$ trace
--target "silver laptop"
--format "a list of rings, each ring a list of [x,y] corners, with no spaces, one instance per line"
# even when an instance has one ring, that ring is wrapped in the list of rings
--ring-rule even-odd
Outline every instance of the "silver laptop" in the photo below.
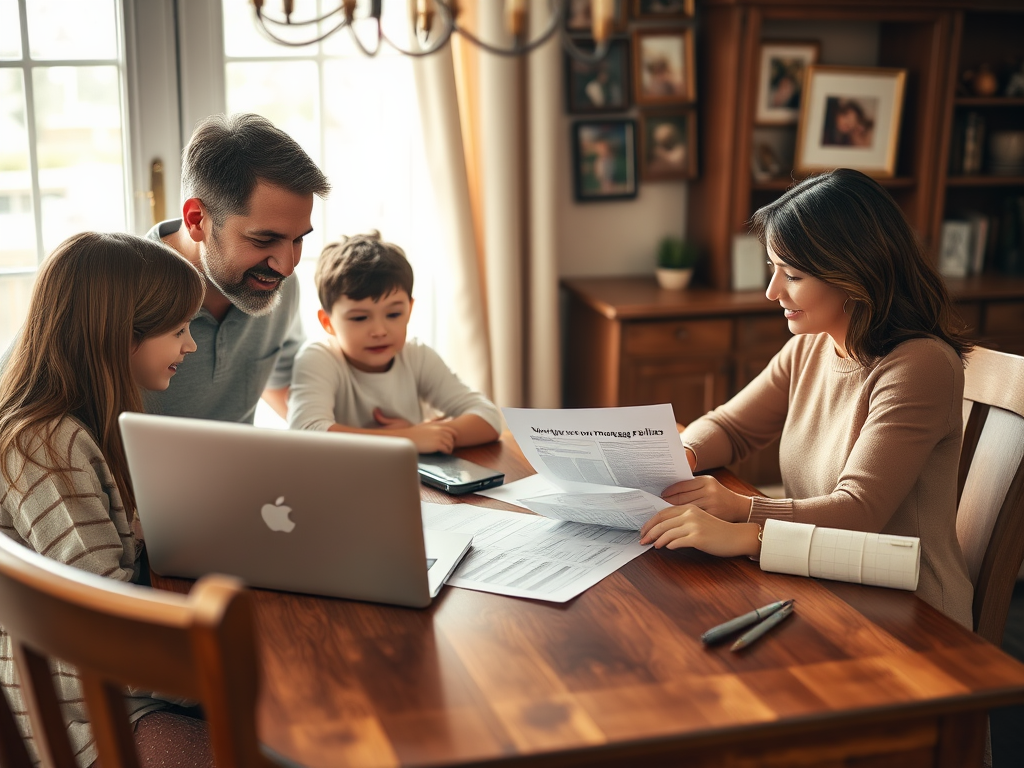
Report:
[[[160,575],[194,578],[213,572],[237,575],[252,586],[416,607],[427,606],[471,545],[470,535],[422,529],[416,447],[407,440],[359,435],[274,430],[214,421],[127,413],[120,415],[120,425],[151,566]]]

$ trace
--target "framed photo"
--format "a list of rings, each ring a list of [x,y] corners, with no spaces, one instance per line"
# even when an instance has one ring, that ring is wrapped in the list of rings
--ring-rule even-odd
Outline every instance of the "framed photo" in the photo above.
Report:
[[[630,105],[630,59],[628,42],[624,40],[610,40],[607,57],[594,64],[581,62],[565,53],[567,112],[576,114],[626,111]],[[589,40],[589,49],[593,50],[593,42]]]
[[[633,36],[635,97],[636,104],[653,106],[686,103],[696,100],[694,45],[692,29],[659,30],[643,29],[635,31]]]
[[[568,0],[565,24],[566,29],[570,32],[592,35],[592,0]],[[625,10],[627,0],[614,0],[614,5],[612,29],[618,32],[625,31],[627,23]]]
[[[636,197],[637,190],[635,122],[631,120],[608,120],[601,121],[576,122],[573,126],[573,172],[576,201],[596,201]]]
[[[795,151],[795,169],[799,174],[840,167],[850,167],[876,177],[891,177],[895,175],[897,149],[906,77],[906,69],[810,65],[807,69]]]
[[[697,174],[696,111],[687,109],[681,110],[644,112],[641,116],[640,127],[640,175],[644,181],[693,179]]]
[[[633,0],[633,16],[638,19],[651,20],[671,20],[694,17],[695,0]]]
[[[806,67],[817,62],[821,45],[816,42],[798,42],[766,41],[761,44],[755,122],[762,125],[777,124],[797,124]]]

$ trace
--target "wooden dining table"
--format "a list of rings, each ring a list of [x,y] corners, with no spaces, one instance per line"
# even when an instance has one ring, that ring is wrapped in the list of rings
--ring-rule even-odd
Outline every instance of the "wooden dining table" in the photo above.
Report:
[[[253,590],[262,675],[258,717],[259,739],[280,762],[312,766],[687,766],[702,767],[878,766],[962,768],[981,764],[989,708],[1024,702],[1024,666],[908,592],[768,573],[748,558],[716,558],[694,550],[651,549],[569,602],[558,604],[445,587],[429,608],[413,609],[265,590]],[[710,627],[778,599],[795,599],[795,613],[745,651],[731,652],[728,644],[705,648],[699,636]],[[505,472],[508,483],[534,473],[507,434],[497,443],[458,451],[462,457]],[[524,512],[521,508],[477,496],[455,497],[424,487],[422,499],[436,503],[465,503]],[[186,592],[192,582],[153,575],[155,586]],[[717,477],[734,491],[756,492],[723,469]]]

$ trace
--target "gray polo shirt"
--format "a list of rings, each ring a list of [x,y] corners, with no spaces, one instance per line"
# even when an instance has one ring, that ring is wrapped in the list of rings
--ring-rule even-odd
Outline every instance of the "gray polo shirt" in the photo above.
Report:
[[[269,315],[253,318],[232,305],[220,323],[204,308],[193,318],[190,329],[198,349],[186,357],[164,392],[145,392],[145,406],[148,413],[253,423],[256,406],[264,389],[276,389],[290,385],[294,356],[304,340],[299,314],[299,285],[294,275],[283,281],[281,286],[282,302]],[[180,228],[181,219],[161,222],[147,233],[148,239],[159,240]]]

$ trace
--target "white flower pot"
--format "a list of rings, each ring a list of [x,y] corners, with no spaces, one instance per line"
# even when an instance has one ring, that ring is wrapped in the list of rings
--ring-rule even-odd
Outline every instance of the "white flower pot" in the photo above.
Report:
[[[662,268],[658,267],[656,271],[657,280],[662,289],[681,290],[687,287],[693,275],[693,268],[677,269]]]

